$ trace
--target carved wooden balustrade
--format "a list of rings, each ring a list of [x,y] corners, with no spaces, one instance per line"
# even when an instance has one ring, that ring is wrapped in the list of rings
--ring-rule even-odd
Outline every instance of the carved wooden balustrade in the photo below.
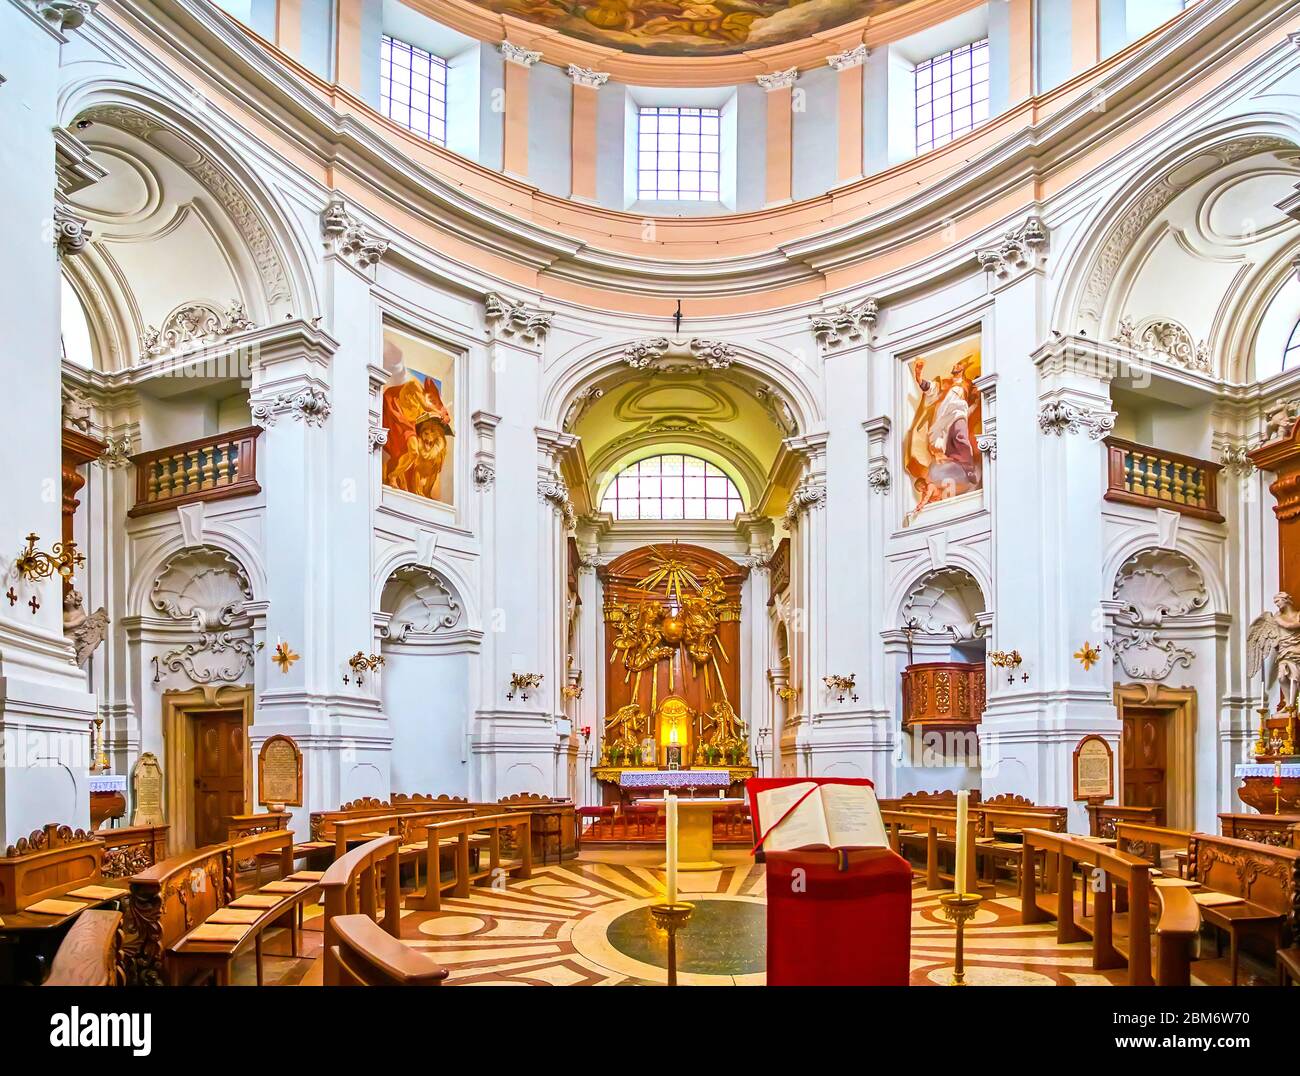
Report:
[[[208,501],[257,493],[261,489],[256,479],[256,444],[262,429],[253,426],[206,437],[132,456],[137,478],[136,503],[128,514],[134,517],[199,501]]]
[[[1105,442],[1108,452],[1108,486],[1104,499],[1114,502],[1167,509],[1221,523],[1224,519],[1217,507],[1217,489],[1220,464],[1157,449],[1115,438],[1107,438]]]

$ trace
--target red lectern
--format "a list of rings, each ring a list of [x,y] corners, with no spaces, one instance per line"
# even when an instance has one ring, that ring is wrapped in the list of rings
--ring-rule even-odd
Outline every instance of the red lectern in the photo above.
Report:
[[[775,986],[906,986],[909,980],[912,870],[906,861],[887,847],[846,851],[826,850],[762,852],[767,869],[767,984]],[[761,835],[778,820],[760,818],[756,794],[772,788],[801,783],[874,785],[867,779],[808,778],[754,778],[746,783],[755,832]]]

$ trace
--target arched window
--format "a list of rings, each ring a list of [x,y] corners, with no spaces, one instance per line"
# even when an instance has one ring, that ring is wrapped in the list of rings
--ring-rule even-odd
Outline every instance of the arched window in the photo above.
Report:
[[[742,499],[735,484],[720,468],[698,457],[680,454],[664,454],[643,459],[624,468],[606,488],[600,508],[620,520],[652,519],[674,520],[687,519],[730,520],[736,513],[744,510]]]
[[[1300,320],[1298,320],[1291,333],[1283,352],[1281,370],[1292,369],[1295,364],[1300,363]]]

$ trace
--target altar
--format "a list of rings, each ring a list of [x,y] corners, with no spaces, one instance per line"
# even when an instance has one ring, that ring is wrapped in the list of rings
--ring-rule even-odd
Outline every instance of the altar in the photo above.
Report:
[[[706,797],[697,799],[677,799],[678,823],[678,855],[677,870],[682,871],[697,871],[720,870],[723,864],[714,859],[714,812],[725,811],[744,805],[746,801],[740,798]],[[647,801],[666,807],[666,799]],[[667,862],[660,866],[667,869]]]

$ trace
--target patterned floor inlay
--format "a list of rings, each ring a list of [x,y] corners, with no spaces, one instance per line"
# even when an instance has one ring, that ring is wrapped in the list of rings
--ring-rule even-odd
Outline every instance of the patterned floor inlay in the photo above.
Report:
[[[579,859],[537,868],[530,879],[509,882],[506,888],[474,888],[467,899],[444,899],[442,912],[405,911],[401,923],[402,941],[451,969],[447,985],[651,985],[665,982],[666,942],[649,918],[647,907],[663,899],[662,850],[585,849]],[[696,904],[696,914],[678,936],[679,981],[684,985],[760,985],[765,982],[765,875],[745,851],[717,850],[722,870],[680,875],[680,898]],[[1019,898],[1005,892],[987,896],[965,934],[967,981],[974,985],[1120,985],[1127,969],[1093,970],[1089,943],[1058,944],[1055,923],[1021,925]],[[918,986],[946,985],[952,977],[955,929],[941,914],[938,895],[915,884],[912,907],[911,984]],[[298,959],[267,955],[264,979],[268,985],[320,984],[320,908],[310,909]],[[1194,982],[1227,982],[1226,960],[1213,961],[1213,941],[1202,941],[1204,959],[1194,963]],[[1242,983],[1268,982],[1268,969],[1243,964]],[[236,964],[235,982],[253,982],[252,959]],[[286,949],[282,938],[267,947],[278,954]]]

